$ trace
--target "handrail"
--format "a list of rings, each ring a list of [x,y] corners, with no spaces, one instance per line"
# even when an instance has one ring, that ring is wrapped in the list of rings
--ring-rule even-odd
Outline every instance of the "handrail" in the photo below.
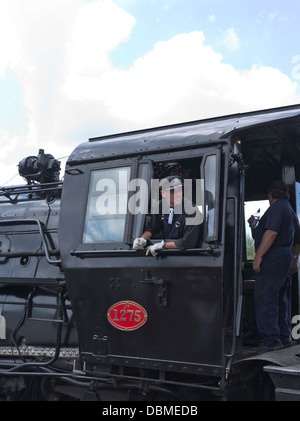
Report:
[[[29,193],[42,191],[51,190],[61,189],[63,185],[62,181],[58,182],[48,183],[39,184],[21,185],[20,185],[4,187],[0,187],[0,196],[4,195],[13,194]]]
[[[234,356],[236,348],[236,327],[237,319],[236,321],[237,313],[237,296],[236,298],[237,290],[237,249],[238,243],[237,245],[238,237],[238,202],[236,196],[228,196],[226,200],[233,199],[234,203],[234,260],[233,283],[233,329],[232,327],[233,335],[232,344],[230,353],[225,353],[225,357],[230,358]]]
[[[128,250],[115,250],[117,249],[109,250],[104,250],[97,249],[99,250],[73,250],[70,252],[71,256],[82,258],[87,257],[102,257],[110,255],[126,257],[131,256],[145,256],[145,250],[140,250],[138,251],[130,249]],[[159,251],[159,255],[202,255],[200,254],[218,255],[218,250],[210,247],[206,248],[197,248],[181,250],[170,249],[166,249]]]
[[[19,257],[45,257],[46,255],[47,254],[43,251],[42,250],[32,251],[27,250],[27,251],[14,252],[8,251],[6,252],[0,251],[0,257],[12,258]],[[49,255],[52,256],[56,256],[60,254],[60,251],[57,249],[53,249],[55,250],[48,250]]]
[[[45,253],[45,256],[48,263],[54,265],[58,265],[62,264],[60,259],[52,260],[50,257],[50,253],[53,254],[49,250],[44,231],[44,223],[37,219],[6,219],[4,220],[0,220],[0,225],[9,225],[30,224],[36,224],[38,228],[42,241]]]

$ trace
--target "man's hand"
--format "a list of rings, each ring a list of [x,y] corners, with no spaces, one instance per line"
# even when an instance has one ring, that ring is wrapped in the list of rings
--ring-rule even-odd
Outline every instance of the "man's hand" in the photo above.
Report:
[[[255,270],[256,273],[260,273],[260,267],[262,259],[262,257],[256,255],[253,261],[253,265],[252,265],[254,270]]]
[[[293,260],[292,265],[290,271],[290,272],[292,275],[298,272],[298,257],[294,257]]]
[[[165,242],[164,240],[159,243],[157,243],[153,245],[147,247],[146,255],[148,256],[150,252],[152,255],[153,256],[157,256],[157,251],[159,251],[163,249],[165,244]]]
[[[141,237],[140,238],[136,238],[133,243],[133,250],[140,250],[144,248],[147,243],[147,240],[145,238]]]

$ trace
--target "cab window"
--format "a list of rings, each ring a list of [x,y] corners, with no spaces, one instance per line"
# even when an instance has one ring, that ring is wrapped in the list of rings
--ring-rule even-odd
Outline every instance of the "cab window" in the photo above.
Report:
[[[98,170],[92,171],[91,175],[87,207],[83,237],[83,243],[102,243],[123,242],[125,231],[127,210],[128,192],[128,186],[130,178],[130,171],[131,167],[124,167]]]
[[[296,185],[296,207],[297,215],[300,223],[300,182],[297,182]]]
[[[251,227],[250,229],[248,222],[247,222],[250,217],[259,211],[260,217],[265,213],[269,206],[269,201],[267,200],[261,200],[259,201],[249,201],[245,202],[244,209],[245,215],[245,219],[246,249],[246,260],[253,260],[255,256],[254,241],[252,237]]]
[[[204,236],[207,241],[213,241],[217,239],[218,233],[218,208],[216,205],[219,192],[219,168],[218,157],[216,154],[205,156],[202,165],[202,172],[204,176],[204,201],[205,205],[204,210],[204,219],[205,223],[204,228]]]
[[[195,156],[195,158],[176,159],[165,161],[153,162],[153,177],[154,181],[158,181],[168,176],[177,175],[183,179],[184,185],[184,197],[189,200],[198,208],[200,217],[197,221],[201,226],[198,244],[197,247],[201,247],[202,242],[212,242],[217,240],[218,236],[218,202],[220,173],[219,169],[220,165],[220,155],[215,151],[202,156]],[[154,189],[155,195],[152,188],[151,193],[149,200],[149,212],[145,219],[145,224],[136,223],[134,232],[135,234],[134,238],[138,237],[147,229],[147,225],[151,222],[151,217],[153,213],[158,213],[159,207],[158,203],[162,199],[157,189]],[[151,239],[159,241],[162,237],[162,231],[155,233]]]

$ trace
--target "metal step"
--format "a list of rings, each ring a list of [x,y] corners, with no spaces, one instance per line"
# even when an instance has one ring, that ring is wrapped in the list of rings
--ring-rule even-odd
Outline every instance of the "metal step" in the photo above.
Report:
[[[275,397],[276,401],[300,401],[300,364],[296,364],[298,365],[293,365],[281,367],[277,366],[265,366],[263,370],[269,374],[275,386]]]

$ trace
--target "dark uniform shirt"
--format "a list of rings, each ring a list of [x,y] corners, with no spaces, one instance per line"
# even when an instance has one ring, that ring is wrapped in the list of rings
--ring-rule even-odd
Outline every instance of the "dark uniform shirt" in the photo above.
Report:
[[[291,247],[293,243],[300,243],[300,233],[299,222],[297,217],[288,200],[286,199],[279,199],[269,207],[262,217],[257,227],[255,234],[255,249],[257,250],[262,240],[265,230],[272,230],[278,234],[272,246],[273,247]]]
[[[166,240],[172,240],[178,249],[194,248],[198,245],[202,223],[202,217],[197,207],[195,209],[194,214],[188,214],[184,212],[184,206],[182,214],[174,214],[172,224],[168,224],[169,214],[162,214],[161,210],[162,208],[162,201],[160,201],[159,207],[160,211],[159,214],[153,214],[146,222],[145,230],[151,232],[153,238],[162,238]],[[186,219],[188,218],[196,218],[197,224],[193,225],[188,225]],[[189,205],[185,209],[191,209],[191,205],[195,207],[190,201]],[[184,203],[188,199],[184,199]]]

